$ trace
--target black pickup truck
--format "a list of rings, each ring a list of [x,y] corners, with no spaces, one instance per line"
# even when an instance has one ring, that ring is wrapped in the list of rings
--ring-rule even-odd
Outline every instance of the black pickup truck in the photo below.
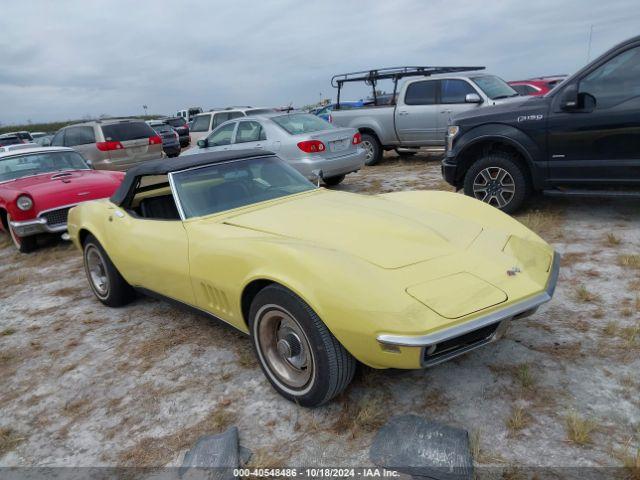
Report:
[[[592,195],[640,197],[640,35],[616,46],[590,63],[542,97],[523,97],[521,101],[465,112],[453,118],[447,132],[447,151],[441,167],[444,179],[453,186],[508,213],[516,211],[534,191],[542,191],[546,194],[571,195]]]

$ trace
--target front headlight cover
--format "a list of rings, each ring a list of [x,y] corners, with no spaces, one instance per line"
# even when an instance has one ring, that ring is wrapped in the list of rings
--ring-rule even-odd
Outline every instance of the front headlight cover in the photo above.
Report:
[[[16,203],[18,208],[23,211],[27,211],[31,209],[33,206],[33,200],[27,195],[21,195],[17,198]]]
[[[453,141],[456,135],[458,134],[459,130],[459,126],[455,125],[449,125],[447,129],[447,134],[446,138],[447,142],[447,150],[451,152],[453,145]]]

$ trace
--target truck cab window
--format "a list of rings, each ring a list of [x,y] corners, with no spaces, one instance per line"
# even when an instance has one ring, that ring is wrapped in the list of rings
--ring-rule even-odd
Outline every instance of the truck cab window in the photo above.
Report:
[[[437,81],[429,80],[431,81],[421,81],[410,84],[407,88],[405,98],[405,104],[410,105],[431,105],[436,103],[436,89]]]
[[[458,79],[445,79],[440,81],[441,89],[441,103],[446,104],[451,104],[466,103],[465,99],[467,94],[477,93],[475,89],[466,81]]]
[[[580,82],[579,91],[593,96],[596,100],[596,109],[600,110],[613,107],[640,95],[640,47],[635,47],[620,54],[599,67],[588,75]]]

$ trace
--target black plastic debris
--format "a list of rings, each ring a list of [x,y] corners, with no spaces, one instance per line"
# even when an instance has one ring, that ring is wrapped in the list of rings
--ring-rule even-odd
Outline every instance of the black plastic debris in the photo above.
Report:
[[[403,415],[392,418],[378,431],[370,448],[369,455],[372,462],[380,467],[409,474],[417,478],[424,478],[442,480],[460,480],[473,479],[473,465],[469,445],[468,431],[461,429],[455,428],[436,422],[427,420],[414,415]]]
[[[239,448],[238,431],[237,427],[231,427],[222,434],[202,436],[196,443],[185,455],[182,465],[178,471],[181,478],[189,471],[194,469],[203,473],[207,473],[206,478],[221,480],[230,480],[234,479],[233,470],[239,467]]]

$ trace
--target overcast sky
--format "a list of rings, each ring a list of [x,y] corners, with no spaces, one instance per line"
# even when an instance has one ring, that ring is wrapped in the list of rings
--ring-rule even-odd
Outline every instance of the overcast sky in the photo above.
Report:
[[[168,114],[188,105],[208,108],[231,105],[302,105],[316,102],[321,94],[336,98],[329,79],[333,74],[376,67],[407,65],[485,65],[488,71],[509,80],[548,74],[571,73],[587,62],[589,29],[593,25],[591,59],[625,38],[640,34],[640,2],[636,0],[594,0],[478,1],[428,0],[312,1],[296,0],[192,1],[47,1],[4,2],[0,19],[0,120],[1,124],[74,119],[90,116],[142,114],[145,103],[150,113]],[[361,98],[361,91],[351,90],[343,98]]]

